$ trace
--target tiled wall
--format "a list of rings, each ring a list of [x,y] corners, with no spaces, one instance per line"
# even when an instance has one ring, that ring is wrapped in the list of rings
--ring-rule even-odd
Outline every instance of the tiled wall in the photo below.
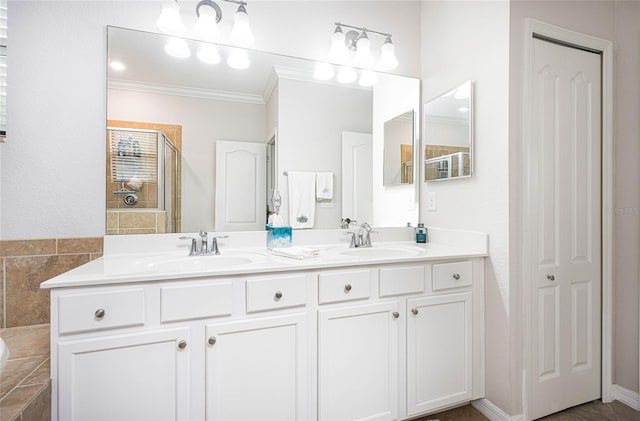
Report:
[[[0,290],[0,328],[5,328],[49,323],[49,291],[40,289],[40,283],[62,273],[102,256],[103,248],[103,237],[98,237],[84,238],[23,240],[0,241],[0,279],[2,288]]]
[[[166,232],[166,212],[154,210],[145,211],[107,210],[107,235],[138,234],[153,234]]]

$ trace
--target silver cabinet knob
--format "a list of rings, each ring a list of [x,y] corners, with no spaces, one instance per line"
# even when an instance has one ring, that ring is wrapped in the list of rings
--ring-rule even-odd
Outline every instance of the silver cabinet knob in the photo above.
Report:
[[[210,345],[214,345],[215,344],[217,340],[216,338],[212,336],[213,337],[209,337],[208,342]]]
[[[453,278],[456,280],[460,280],[460,274],[456,273],[457,274],[453,274]]]
[[[547,279],[551,281],[555,281],[555,276],[553,275],[547,275]]]
[[[420,311],[416,308],[414,308],[410,311],[415,315],[417,315],[419,312]]]
[[[397,312],[393,312],[392,314],[395,319],[399,318],[400,314]]]
[[[187,346],[187,342],[184,340],[182,340],[178,342],[178,347],[180,350],[184,350]]]
[[[351,284],[346,284],[344,288],[346,292],[347,292],[351,291],[352,287]]]
[[[275,295],[275,299],[277,300],[281,299],[283,295],[281,291],[276,291]]]
[[[103,309],[97,309],[95,313],[95,318],[98,319],[102,319],[105,315],[105,310]]]

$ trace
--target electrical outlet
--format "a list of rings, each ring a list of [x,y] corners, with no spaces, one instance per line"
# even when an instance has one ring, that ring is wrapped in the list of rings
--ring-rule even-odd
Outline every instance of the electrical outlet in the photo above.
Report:
[[[427,211],[436,211],[437,209],[437,205],[436,192],[428,192],[427,197]]]

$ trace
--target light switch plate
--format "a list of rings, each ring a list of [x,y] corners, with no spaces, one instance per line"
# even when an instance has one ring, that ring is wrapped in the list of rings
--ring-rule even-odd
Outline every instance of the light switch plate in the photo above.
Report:
[[[428,192],[427,197],[427,211],[436,211],[437,209],[437,205],[436,192]]]

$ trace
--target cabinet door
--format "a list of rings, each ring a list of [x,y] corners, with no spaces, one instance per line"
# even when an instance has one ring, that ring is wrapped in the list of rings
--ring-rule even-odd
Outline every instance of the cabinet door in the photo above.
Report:
[[[407,403],[408,415],[413,415],[447,405],[472,399],[472,294],[468,292],[408,300],[407,313]]]
[[[305,315],[297,315],[274,317],[207,326],[206,375],[206,420],[300,420],[309,419],[308,409],[308,398],[310,378],[308,366],[309,344]]]
[[[159,331],[106,337],[62,343],[58,344],[59,364],[59,419],[83,421],[102,420],[135,421],[148,420],[180,420],[189,419],[189,364],[191,344],[189,327]]]
[[[319,345],[318,366],[319,420],[391,420],[397,418],[398,341],[398,322],[400,324],[397,301],[331,310],[319,310]]]

